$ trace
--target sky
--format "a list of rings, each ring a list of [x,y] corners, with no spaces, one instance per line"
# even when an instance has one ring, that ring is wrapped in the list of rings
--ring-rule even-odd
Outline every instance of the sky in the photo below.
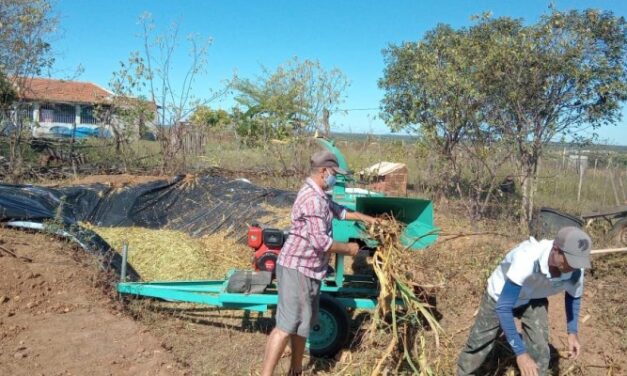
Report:
[[[367,132],[381,134],[390,132],[379,116],[379,106],[384,93],[377,85],[385,67],[382,52],[388,45],[420,40],[427,31],[442,23],[458,28],[472,25],[471,16],[488,11],[495,17],[506,16],[523,19],[525,23],[532,23],[548,11],[550,2],[537,0],[517,1],[503,0],[377,1],[363,0],[359,1],[323,0],[312,1],[228,0],[217,1],[167,0],[119,0],[99,1],[77,0],[56,0],[56,9],[59,19],[59,31],[52,42],[57,58],[52,75],[57,78],[73,77],[107,87],[112,75],[131,52],[142,48],[141,28],[138,22],[139,16],[146,11],[151,13],[158,30],[164,31],[172,22],[179,22],[182,36],[192,33],[213,39],[208,55],[207,71],[196,80],[193,90],[196,97],[205,98],[224,87],[224,82],[236,74],[240,77],[254,79],[260,75],[264,66],[272,72],[282,63],[292,58],[319,60],[325,69],[339,68],[351,82],[341,108],[347,111],[331,115],[332,130],[338,132]],[[552,1],[557,10],[593,8],[612,11],[618,16],[627,16],[627,1],[614,0],[578,1]],[[627,145],[627,108],[624,108],[622,123],[597,130],[601,141],[611,144]],[[188,65],[186,46],[183,42],[174,58],[173,77],[181,79]],[[211,102],[211,107],[229,109],[235,105],[231,97]],[[80,65],[82,72],[77,78],[74,73]]]

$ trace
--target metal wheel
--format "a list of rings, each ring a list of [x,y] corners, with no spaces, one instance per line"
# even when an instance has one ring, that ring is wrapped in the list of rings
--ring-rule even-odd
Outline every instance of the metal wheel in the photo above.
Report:
[[[350,320],[344,307],[335,299],[330,296],[323,294],[320,298],[320,306],[318,316],[318,321],[312,328],[307,342],[310,354],[316,357],[332,357],[344,346],[348,339],[350,324]]]

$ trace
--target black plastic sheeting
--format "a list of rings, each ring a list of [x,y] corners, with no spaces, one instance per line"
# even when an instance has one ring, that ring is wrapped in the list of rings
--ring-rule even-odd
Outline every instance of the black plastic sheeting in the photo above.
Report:
[[[157,229],[169,229],[183,231],[195,237],[223,232],[240,239],[246,236],[247,226],[263,217],[272,217],[273,213],[267,210],[263,204],[276,207],[290,207],[295,198],[295,192],[259,187],[243,179],[229,180],[214,176],[192,177],[178,176],[168,181],[156,181],[122,187],[116,187],[106,184],[81,185],[58,188],[48,188],[36,186],[0,184],[0,222],[25,221],[56,224],[72,231],[68,231],[85,243],[89,241],[83,235],[90,233],[88,237],[93,239],[94,233],[79,226],[77,222],[84,222],[106,227],[135,226]],[[102,238],[95,243],[105,243],[95,247],[103,248],[102,252],[113,252]]]

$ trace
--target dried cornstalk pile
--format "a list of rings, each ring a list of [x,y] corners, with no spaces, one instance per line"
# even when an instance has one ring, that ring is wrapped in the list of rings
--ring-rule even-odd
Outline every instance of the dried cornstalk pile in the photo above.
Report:
[[[441,284],[434,280],[441,279],[437,276],[430,276],[431,282],[427,277],[428,271],[417,262],[423,251],[412,251],[400,244],[400,236],[403,230],[403,225],[390,218],[385,224],[370,227],[370,235],[379,242],[379,247],[373,257],[373,267],[380,284],[378,303],[362,344],[372,354],[376,354],[376,362],[372,371],[372,376],[389,373],[395,374],[405,372],[422,375],[438,374],[439,367],[437,359],[430,359],[429,347],[435,351],[439,349],[442,329],[434,314],[433,307],[427,302]]]

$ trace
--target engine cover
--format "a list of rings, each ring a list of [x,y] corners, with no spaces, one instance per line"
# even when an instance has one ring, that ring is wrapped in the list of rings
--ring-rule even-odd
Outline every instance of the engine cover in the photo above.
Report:
[[[275,273],[276,265],[278,257],[278,252],[271,250],[264,253],[258,257],[255,257],[255,270],[260,271],[266,271],[270,272],[274,274]]]

